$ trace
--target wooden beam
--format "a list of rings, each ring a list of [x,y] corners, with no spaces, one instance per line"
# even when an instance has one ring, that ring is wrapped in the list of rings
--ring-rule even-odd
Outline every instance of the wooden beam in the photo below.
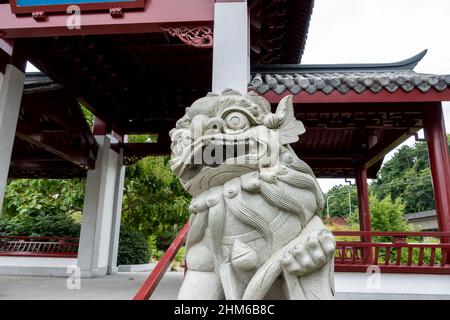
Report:
[[[135,156],[140,157],[152,156],[165,155],[170,155],[170,143],[117,143],[115,144],[111,144],[111,148],[117,152],[120,148],[124,148],[124,156],[127,157]]]
[[[90,150],[85,150],[87,154],[83,156],[82,151],[69,148],[59,145],[50,139],[45,139],[44,137],[35,135],[29,135],[28,133],[24,133],[20,132],[20,127],[16,131],[16,137],[22,140],[32,144],[39,148],[51,153],[74,164],[83,168],[92,169],[95,167],[95,158],[90,154]]]
[[[389,130],[393,132],[396,131],[397,133],[395,137],[387,139],[383,138],[374,145],[365,155],[360,161],[360,165],[367,170],[369,168],[379,161],[383,159],[384,156],[420,130],[420,128],[412,128],[408,131],[400,130]]]
[[[60,158],[48,158],[35,157],[37,158],[29,157],[17,157],[19,158],[14,157],[11,161],[11,168],[18,169],[30,169],[49,168],[53,168],[57,169],[62,168],[68,168],[72,165],[69,163],[65,160]]]
[[[45,21],[36,21],[31,15],[17,16],[11,12],[10,4],[0,4],[0,32],[4,38],[40,37],[77,35],[119,34],[136,33],[161,32],[161,26],[166,24],[177,25],[199,25],[212,24],[213,20],[214,2],[209,0],[191,0],[187,1],[171,0],[152,0],[150,1],[145,1],[145,6],[143,10],[138,10],[126,11],[123,18],[114,18],[106,12],[83,12],[81,15],[81,24],[80,29],[67,29],[67,22],[71,15],[63,14],[59,14],[49,15]]]

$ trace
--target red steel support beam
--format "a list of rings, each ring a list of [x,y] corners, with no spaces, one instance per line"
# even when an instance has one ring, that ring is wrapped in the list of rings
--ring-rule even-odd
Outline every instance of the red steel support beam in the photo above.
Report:
[[[360,230],[363,231],[371,231],[370,213],[369,204],[369,199],[367,179],[367,170],[363,167],[356,167],[356,180],[358,199],[359,218]],[[366,265],[372,263],[372,252],[370,248],[364,250],[364,254],[363,258]],[[371,236],[361,236],[361,242],[372,242]]]
[[[441,103],[431,105],[426,115],[425,122],[425,135],[428,145],[429,160],[432,176],[435,199],[435,203],[438,221],[439,231],[446,232],[450,231],[450,160],[445,126]],[[450,256],[447,254],[447,263],[450,264]],[[443,242],[449,242],[449,239],[442,239]]]
[[[0,4],[0,37],[9,38],[36,37],[42,37],[72,35],[117,34],[136,33],[161,32],[160,27],[168,24],[173,25],[212,25],[213,21],[214,1],[210,0],[191,0],[187,1],[177,0],[153,0],[149,1],[145,1],[145,6],[143,10],[135,10],[125,11],[123,18],[114,18],[106,12],[81,12],[81,29],[67,29],[67,23],[71,16],[67,14],[53,14],[48,16],[47,20],[38,22],[31,15],[17,16],[11,12],[10,4]]]

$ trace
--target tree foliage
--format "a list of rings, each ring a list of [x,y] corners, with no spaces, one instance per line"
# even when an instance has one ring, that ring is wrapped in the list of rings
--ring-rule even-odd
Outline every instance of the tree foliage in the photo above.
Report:
[[[0,220],[0,233],[4,235],[27,236],[78,236],[80,231],[80,216],[82,208],[84,195],[84,181],[75,179],[67,180],[57,180],[53,179],[45,180],[34,180],[21,179],[8,182],[3,208],[3,214]]]
[[[381,231],[412,231],[411,225],[404,220],[403,216],[405,205],[399,197],[394,202],[389,195],[384,198],[380,201],[375,195],[370,195],[369,200],[370,207],[371,221],[372,230]]]
[[[57,214],[78,212],[82,211],[84,196],[84,189],[85,184],[84,180],[74,179],[63,180],[51,179],[18,179],[9,182],[5,193],[5,198],[3,208],[3,214],[10,217],[18,215],[36,215],[40,213],[53,214]]]
[[[350,213],[350,203],[351,205],[351,211],[356,213],[358,209],[357,204],[357,192],[356,187],[345,185],[334,185],[325,195],[325,199],[328,200],[328,210],[326,206],[323,212],[323,216],[327,216],[327,210],[329,211],[330,217],[347,217]],[[349,199],[349,191],[350,193],[350,202]]]
[[[405,213],[409,213],[429,210],[435,208],[430,168],[429,167],[427,144],[424,142],[418,142],[413,146],[404,146],[398,149],[392,158],[384,164],[380,171],[376,180],[371,186],[371,188],[378,199],[383,199],[390,195],[394,201],[401,198],[405,205]],[[450,151],[450,135],[448,135],[449,149]]]
[[[156,236],[156,244],[159,249],[166,249],[172,241],[189,217],[188,205],[190,201],[190,197],[184,190],[179,181],[170,170],[168,163],[169,157],[150,157],[142,160],[126,169],[126,177],[122,215],[122,222],[140,231],[148,238],[153,235]]]

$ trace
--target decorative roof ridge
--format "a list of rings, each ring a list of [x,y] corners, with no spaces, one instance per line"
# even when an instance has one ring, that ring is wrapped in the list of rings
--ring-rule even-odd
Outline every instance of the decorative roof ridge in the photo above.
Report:
[[[413,71],[414,67],[419,63],[426,54],[428,50],[426,49],[407,59],[390,63],[372,63],[350,64],[294,64],[272,65],[262,65],[252,66],[251,71],[252,75],[260,73],[265,74],[265,73],[274,74],[291,74],[314,73],[343,73],[366,72],[382,72],[405,71]]]

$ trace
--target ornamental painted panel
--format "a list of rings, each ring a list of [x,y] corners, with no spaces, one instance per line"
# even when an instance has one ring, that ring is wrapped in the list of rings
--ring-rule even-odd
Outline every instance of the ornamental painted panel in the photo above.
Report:
[[[74,5],[78,6],[81,11],[109,10],[112,8],[121,8],[125,9],[132,8],[144,8],[145,0],[10,0],[11,11],[16,14],[31,14],[35,12],[55,12],[66,13],[69,6]]]

